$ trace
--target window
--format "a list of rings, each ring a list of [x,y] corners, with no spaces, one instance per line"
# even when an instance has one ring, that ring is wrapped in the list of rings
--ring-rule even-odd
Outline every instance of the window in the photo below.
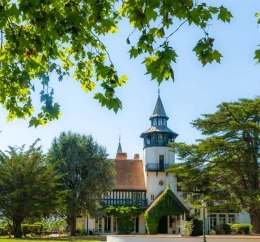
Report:
[[[146,136],[146,145],[150,145],[151,136],[149,135],[150,136]]]
[[[219,222],[220,224],[224,224],[225,222],[225,214],[219,214]]]
[[[163,134],[159,133],[158,136],[158,144],[163,144]]]
[[[158,118],[158,125],[162,125],[163,123],[162,124],[163,120],[162,118]]]
[[[210,217],[210,229],[213,230],[214,230],[217,223],[216,216],[215,214],[211,214]]]
[[[159,155],[159,170],[163,171],[164,169],[164,155]]]
[[[233,214],[228,214],[228,223],[235,223],[235,215]]]
[[[182,198],[183,196],[183,201],[186,202],[188,201],[184,201],[187,199],[187,193],[183,193]]]
[[[151,200],[154,200],[154,195],[151,195]]]
[[[167,122],[166,119],[163,119],[163,126],[167,126]]]
[[[155,126],[153,125],[157,125],[157,118],[154,118],[152,121],[152,125]]]

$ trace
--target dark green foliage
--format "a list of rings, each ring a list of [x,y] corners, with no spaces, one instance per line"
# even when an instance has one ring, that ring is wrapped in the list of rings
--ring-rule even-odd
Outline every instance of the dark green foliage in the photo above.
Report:
[[[222,233],[226,234],[230,234],[232,231],[236,233],[237,234],[249,234],[252,229],[252,225],[250,224],[241,224],[225,223],[227,224],[223,224],[219,225],[219,230],[218,228],[217,234],[222,234]]]
[[[242,98],[235,102],[224,102],[218,106],[217,112],[210,114],[204,114],[202,118],[198,118],[192,122],[192,125],[200,131],[206,138],[198,140],[196,144],[188,145],[184,143],[171,143],[173,150],[183,162],[174,165],[171,171],[182,177],[182,182],[179,183],[183,190],[193,191],[195,187],[200,189],[200,193],[204,195],[208,202],[208,209],[217,210],[222,212],[226,212],[232,210],[237,212],[243,210],[249,213],[254,233],[260,234],[260,189],[260,174],[259,170],[260,148],[260,96],[253,99]],[[200,206],[201,197],[196,201],[192,201],[198,206]]]
[[[161,197],[154,206],[151,211],[147,212],[144,214],[146,226],[148,234],[153,234],[157,233],[158,224],[161,217],[161,216],[178,215],[182,214],[182,210],[174,200],[173,202],[172,195],[171,197],[172,192],[170,188],[170,184],[168,184],[168,186]]]
[[[21,227],[22,231],[22,235],[25,236],[30,233],[29,227],[28,229],[29,224],[22,224]]]
[[[61,190],[69,191],[66,198],[66,209],[60,211],[61,217],[65,218],[69,226],[71,226],[71,235],[76,235],[76,220],[77,216],[88,214],[96,218],[96,213],[100,207],[99,201],[104,193],[112,189],[114,185],[114,176],[113,161],[107,160],[107,156],[106,149],[93,140],[92,136],[87,136],[69,132],[62,132],[58,138],[54,138],[52,142],[51,147],[48,153],[48,159],[51,164],[54,164],[59,161],[57,175],[66,174],[59,180],[62,186]]]
[[[199,236],[203,234],[203,221],[195,217],[193,218],[192,219],[194,228],[193,226],[193,230],[191,236]]]
[[[82,236],[88,235],[88,231],[87,233],[86,229],[83,229],[79,231],[79,235]]]
[[[9,149],[6,153],[0,152],[0,185],[1,189],[0,198],[0,211],[1,215],[11,221],[12,221],[12,228],[14,232],[14,237],[19,238],[22,236],[21,224],[25,219],[33,217],[39,217],[42,215],[47,215],[55,212],[58,207],[61,207],[64,197],[64,191],[59,190],[60,188],[58,181],[61,177],[56,175],[56,162],[51,165],[47,162],[40,146],[37,145],[38,140],[30,146],[25,152],[25,148],[9,147]]]
[[[134,224],[133,219],[134,217],[138,217],[141,213],[140,209],[138,207],[134,206],[119,206],[113,207],[115,206],[111,206],[107,208],[107,215],[110,216],[112,215],[120,219],[118,221],[118,225],[119,233],[122,234],[129,234],[133,232],[134,232]]]
[[[225,223],[220,226],[220,228],[221,226],[225,234],[230,234],[232,230],[231,228],[231,224],[227,223]]]
[[[134,223],[133,218],[129,217],[130,218],[125,217],[123,218],[119,218],[118,222],[118,226],[119,234],[129,234],[134,232]]]

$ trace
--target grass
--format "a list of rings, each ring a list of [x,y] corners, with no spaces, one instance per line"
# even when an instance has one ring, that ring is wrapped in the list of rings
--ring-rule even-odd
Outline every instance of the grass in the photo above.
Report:
[[[28,237],[19,239],[5,237],[0,238],[0,242],[56,242],[82,242],[97,242],[106,241],[106,236],[83,236],[77,237],[63,236],[59,236],[61,237],[53,238],[49,238],[45,237],[39,238],[32,238]]]

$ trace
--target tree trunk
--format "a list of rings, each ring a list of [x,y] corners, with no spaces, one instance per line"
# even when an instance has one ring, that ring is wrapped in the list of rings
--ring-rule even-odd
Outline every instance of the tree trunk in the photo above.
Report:
[[[260,209],[253,209],[249,212],[252,226],[253,226],[252,231],[253,234],[260,234]]]
[[[14,234],[14,238],[22,238],[22,231],[21,226],[23,219],[22,217],[17,217],[13,218],[13,226]]]
[[[70,236],[76,236],[76,220],[77,216],[74,214],[73,213],[70,217],[70,223],[71,227]]]

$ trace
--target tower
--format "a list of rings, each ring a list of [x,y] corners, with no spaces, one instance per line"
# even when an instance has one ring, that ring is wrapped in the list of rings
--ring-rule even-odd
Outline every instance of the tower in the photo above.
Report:
[[[176,179],[172,174],[168,176],[168,174],[165,170],[170,167],[170,165],[175,163],[175,156],[170,147],[168,146],[169,142],[174,142],[178,134],[169,129],[167,125],[167,122],[169,118],[166,114],[163,104],[160,97],[160,93],[158,93],[158,96],[153,113],[150,117],[151,125],[149,129],[142,133],[140,137],[143,138],[143,161],[145,180],[147,190],[147,194],[148,202],[150,202],[156,197],[158,193],[166,188],[168,182],[172,183],[172,190],[176,192]]]

